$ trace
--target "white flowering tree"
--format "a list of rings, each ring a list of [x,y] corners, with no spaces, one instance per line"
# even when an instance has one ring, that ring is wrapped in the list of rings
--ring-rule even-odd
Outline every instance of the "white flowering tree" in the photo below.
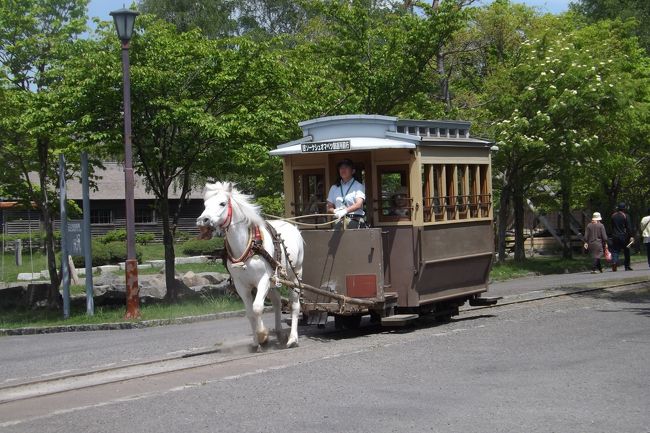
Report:
[[[523,49],[514,64],[506,64],[488,80],[485,96],[490,114],[498,120],[492,126],[502,151],[495,160],[504,177],[504,185],[510,189],[516,214],[523,211],[524,196],[532,185],[547,183],[560,199],[563,218],[564,257],[570,257],[570,211],[575,204],[583,204],[586,197],[600,190],[620,184],[639,158],[647,156],[648,148],[647,136],[640,137],[640,129],[648,115],[648,61],[634,39],[626,38],[622,24],[606,21],[581,27],[570,14],[559,17],[544,16],[545,26],[523,42]],[[523,228],[520,224],[516,229],[519,240],[523,246]]]

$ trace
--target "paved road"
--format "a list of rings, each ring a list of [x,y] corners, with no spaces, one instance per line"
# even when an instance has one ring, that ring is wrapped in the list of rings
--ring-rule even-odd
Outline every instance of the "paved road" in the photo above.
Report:
[[[25,410],[31,402],[12,406],[0,405],[0,432],[111,432],[133,430],[141,432],[287,432],[402,432],[406,431],[471,432],[650,432],[650,289],[627,291],[616,289],[465,313],[457,320],[439,327],[426,324],[404,332],[379,331],[341,334],[330,330],[304,339],[299,349],[275,351],[233,363],[208,366],[171,375],[76,392],[63,398],[52,396]],[[176,347],[200,346],[228,336],[224,324],[237,325],[235,320],[152,329],[87,333],[82,338],[110,341],[111,335],[133,335],[133,343],[142,343],[156,333],[167,331],[177,345],[171,343],[165,348],[146,346],[157,354]],[[55,336],[27,336],[26,347]],[[5,357],[6,342],[22,337],[0,338],[0,353]],[[202,327],[209,335],[194,335]]]
[[[223,345],[242,344],[250,340],[250,328],[246,318],[232,318],[213,321],[140,329],[67,333],[0,337],[0,386],[78,372],[82,371],[135,363],[151,359],[216,349]],[[565,289],[600,284],[613,284],[623,281],[650,279],[650,270],[634,270],[636,271],[598,274],[583,273],[529,277],[491,284],[488,296],[504,296],[506,300],[535,295],[542,296],[549,293],[561,292]],[[319,337],[323,332],[312,327],[299,329],[301,333]],[[266,314],[264,322],[273,327],[273,314]],[[308,344],[310,339],[302,343]]]

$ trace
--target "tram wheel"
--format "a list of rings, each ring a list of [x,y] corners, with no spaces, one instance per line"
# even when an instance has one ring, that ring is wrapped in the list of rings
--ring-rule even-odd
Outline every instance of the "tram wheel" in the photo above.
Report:
[[[335,328],[339,330],[348,329],[358,329],[360,325],[361,321],[361,315],[352,315],[348,316],[338,315],[335,318]]]

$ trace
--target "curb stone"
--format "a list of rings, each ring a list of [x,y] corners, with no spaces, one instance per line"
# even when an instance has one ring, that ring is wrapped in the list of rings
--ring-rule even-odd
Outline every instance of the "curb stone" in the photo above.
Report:
[[[139,329],[159,326],[183,324],[245,316],[245,310],[238,310],[236,311],[216,313],[197,316],[189,316],[167,319],[158,319],[130,322],[102,323],[94,324],[64,325],[48,326],[44,327],[6,328],[0,328],[0,336],[30,335],[56,333],[113,330]],[[264,313],[273,312],[272,307],[264,307]]]

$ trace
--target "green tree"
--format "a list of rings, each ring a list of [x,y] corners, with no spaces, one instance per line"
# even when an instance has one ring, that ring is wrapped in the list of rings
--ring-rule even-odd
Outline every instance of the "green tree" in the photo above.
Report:
[[[60,101],[55,88],[58,77],[53,72],[55,68],[66,56],[66,51],[72,41],[85,30],[87,0],[21,0],[0,2],[0,59],[3,67],[0,76],[0,86],[4,91],[3,116],[0,129],[0,157],[4,162],[3,184],[7,194],[29,205],[34,204],[40,213],[45,226],[46,236],[45,240],[51,284],[48,302],[51,307],[59,304],[58,288],[60,281],[55,260],[53,231],[55,214],[58,176],[56,171],[59,152],[66,152],[71,156],[79,152],[68,152],[78,146],[68,133],[66,119],[60,115]],[[30,179],[30,172],[36,177]]]
[[[295,34],[306,21],[306,13],[300,2],[288,0],[215,0],[207,2],[200,2],[184,0],[139,0],[138,5],[141,11],[152,14],[173,24],[182,32],[198,28],[208,37],[213,38],[241,35],[245,34],[259,38],[266,38],[284,34]]]
[[[230,138],[257,131],[242,121],[238,114],[258,110],[269,96],[278,93],[276,61],[266,44],[258,44],[246,38],[212,40],[205,38],[198,29],[180,33],[173,26],[148,14],[138,18],[137,33],[131,42],[131,81],[134,164],[156,198],[163,229],[167,291],[167,300],[175,300],[178,292],[174,269],[174,233],[181,207],[191,189],[204,179],[236,171],[236,157],[243,151],[234,145],[242,143]],[[117,155],[121,153],[122,144],[119,91],[121,79],[117,41],[111,28],[101,28],[98,40],[80,43],[81,52],[68,65],[68,75],[78,80],[79,108],[87,107],[95,101],[103,101],[106,106],[85,111],[85,124],[80,126],[80,135],[90,130],[103,131],[105,144]],[[169,198],[173,188],[180,192],[180,201],[172,202]],[[258,124],[260,130],[265,126]]]
[[[635,23],[631,33],[638,37],[640,45],[645,48],[648,53],[650,53],[650,5],[647,0],[577,0],[570,4],[570,9],[583,15],[592,22],[603,20],[611,20],[620,19],[624,21],[631,21]]]
[[[414,97],[419,94],[432,95],[444,100],[445,96],[431,90],[431,83],[441,78],[437,72],[436,57],[455,32],[463,26],[467,17],[465,10],[455,1],[443,1],[434,7],[423,3],[418,3],[419,11],[415,13],[401,7],[393,8],[368,0],[355,0],[348,2],[315,2],[311,5],[314,17],[302,35],[300,53],[308,68],[319,68],[309,79],[320,87],[312,89],[312,95],[322,96],[328,100],[322,110],[326,114],[338,114],[358,112],[373,114],[395,114]]]

